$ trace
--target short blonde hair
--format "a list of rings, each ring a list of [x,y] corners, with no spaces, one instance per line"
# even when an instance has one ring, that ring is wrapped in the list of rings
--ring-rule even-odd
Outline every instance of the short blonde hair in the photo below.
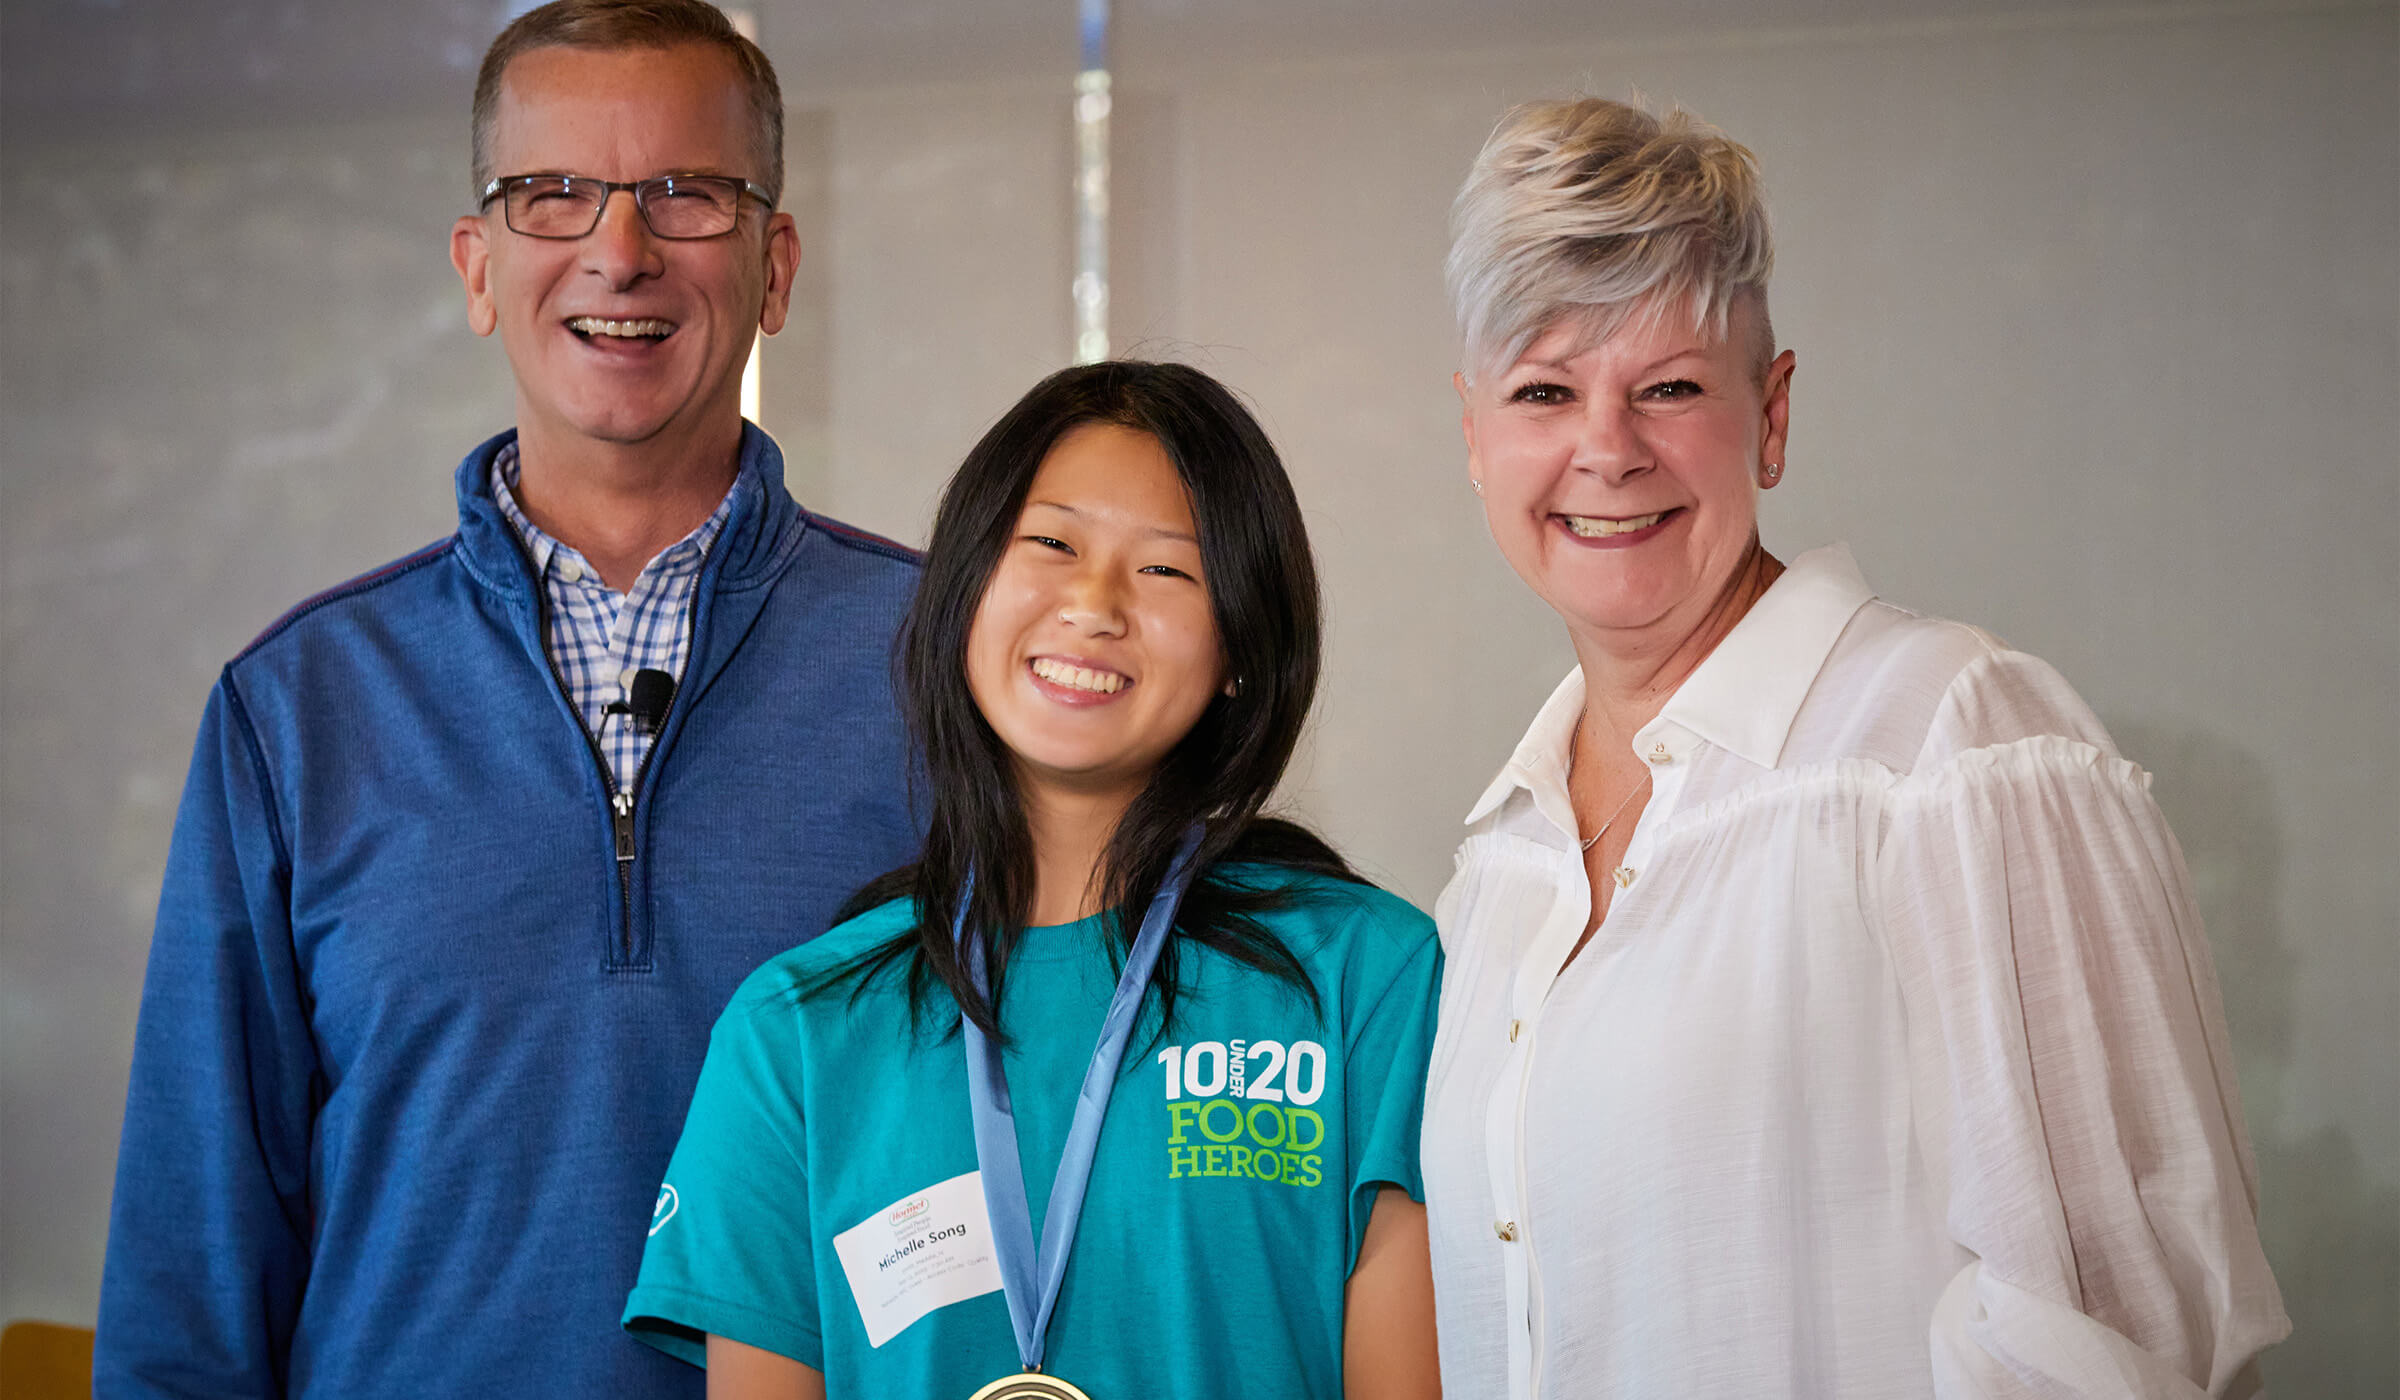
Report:
[[[1537,337],[1562,320],[1577,319],[1595,344],[1632,319],[1688,305],[1696,327],[1724,336],[1737,298],[1755,297],[1763,374],[1774,344],[1764,299],[1774,254],[1757,163],[1750,151],[1678,107],[1661,117],[1623,102],[1589,97],[1526,103],[1511,110],[1488,139],[1454,202],[1446,281],[1462,334],[1465,371],[1470,375],[1511,365]]]

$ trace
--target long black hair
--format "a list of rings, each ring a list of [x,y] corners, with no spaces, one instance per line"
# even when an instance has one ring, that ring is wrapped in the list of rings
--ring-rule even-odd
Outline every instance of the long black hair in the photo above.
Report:
[[[1289,763],[1312,702],[1320,671],[1319,591],[1301,512],[1278,455],[1249,411],[1210,375],[1180,364],[1114,360],[1062,370],[1040,382],[983,435],[945,489],[926,552],[924,573],[896,647],[902,705],[921,758],[929,827],[920,860],[871,881],[839,913],[843,920],[901,896],[914,896],[915,925],[827,978],[829,983],[905,965],[912,1014],[925,1012],[932,982],[941,982],[964,1015],[995,1037],[1007,963],[1033,908],[1035,856],[1011,755],[973,701],[965,669],[968,634],[1042,462],[1068,431],[1086,424],[1115,424],[1155,437],[1189,494],[1215,627],[1233,694],[1218,694],[1125,811],[1102,854],[1102,904],[1111,945],[1120,957],[1189,826],[1204,825],[1194,879],[1153,977],[1164,1026],[1174,1016],[1179,943],[1210,948],[1286,981],[1315,1008],[1316,992],[1299,960],[1257,917],[1292,902],[1283,882],[1223,874],[1226,864],[1269,864],[1355,882],[1360,879],[1323,840],[1295,824],[1259,815]],[[988,999],[970,981],[951,923],[966,896],[965,936],[979,944],[991,987]]]

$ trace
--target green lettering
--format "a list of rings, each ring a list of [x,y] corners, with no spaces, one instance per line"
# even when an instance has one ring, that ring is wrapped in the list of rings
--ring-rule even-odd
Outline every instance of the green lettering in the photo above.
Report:
[[[1297,1107],[1288,1109],[1289,1149],[1303,1153],[1311,1152],[1321,1145],[1325,1137],[1325,1128],[1321,1116],[1313,1110]],[[1315,1128],[1314,1136],[1304,1143],[1301,1139],[1301,1128],[1304,1121]]]
[[[1321,1160],[1319,1156],[1311,1155],[1304,1158],[1302,1163],[1305,1176],[1298,1184],[1305,1187],[1314,1187],[1322,1181],[1320,1167]]]
[[[1245,1176],[1249,1174],[1250,1160],[1253,1155],[1251,1149],[1240,1145],[1233,1145],[1226,1150],[1230,1153],[1229,1175]]]
[[[1198,1174],[1199,1147],[1170,1147],[1170,1180]]]
[[[1301,1159],[1300,1154],[1286,1152],[1276,1153],[1279,1164],[1279,1181],[1284,1184],[1298,1184]]]
[[[1244,1118],[1251,1139],[1261,1148],[1274,1148],[1284,1141],[1287,1130],[1287,1125],[1282,1109],[1277,1105],[1266,1101],[1252,1104]],[[1261,1130],[1258,1120],[1262,1114],[1268,1115],[1273,1123],[1272,1136]]]
[[[1211,1145],[1199,1149],[1202,1157],[1202,1166],[1197,1175],[1213,1177],[1226,1175],[1225,1164],[1227,1149],[1222,1146]]]
[[[1269,1151],[1260,1151],[1255,1153],[1252,1165],[1252,1175],[1262,1181],[1273,1182],[1279,1179],[1281,1169],[1279,1161],[1280,1154]]]
[[[1167,1104],[1171,1130],[1168,1143],[1179,1144],[1185,1141],[1185,1132],[1193,1117],[1199,1113],[1201,1105],[1193,1101],[1179,1100]]]
[[[1241,1108],[1229,1099],[1212,1099],[1201,1105],[1198,1116],[1198,1124],[1203,1135],[1216,1144],[1234,1141],[1241,1136],[1243,1125]],[[1231,1121],[1229,1127],[1221,1132],[1214,1128],[1214,1112],[1217,1108],[1225,1110]]]

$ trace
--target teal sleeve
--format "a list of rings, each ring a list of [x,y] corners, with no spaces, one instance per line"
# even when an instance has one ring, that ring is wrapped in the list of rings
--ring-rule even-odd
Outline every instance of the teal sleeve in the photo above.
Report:
[[[1441,954],[1429,919],[1403,904],[1411,923],[1414,946],[1378,992],[1371,988],[1356,1018],[1346,1028],[1346,1130],[1352,1153],[1348,1178],[1350,1227],[1348,1268],[1354,1268],[1380,1185],[1398,1186],[1419,1202],[1424,1196],[1418,1146],[1428,1063],[1436,1026]]]
[[[790,1088],[801,1082],[797,1009],[786,983],[760,975],[738,993],[715,1029],[684,1128],[660,1192],[636,1285],[628,1300],[622,1324],[634,1337],[695,1365],[705,1365],[705,1337],[718,1334],[823,1369],[800,1103]]]

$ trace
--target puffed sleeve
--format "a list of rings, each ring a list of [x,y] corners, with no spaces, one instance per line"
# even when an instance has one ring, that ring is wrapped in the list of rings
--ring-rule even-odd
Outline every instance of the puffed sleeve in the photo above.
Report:
[[[681,1136],[657,1198],[637,1282],[628,1300],[622,1323],[633,1336],[695,1365],[705,1364],[705,1338],[717,1334],[823,1369],[801,1104],[790,1087],[801,1082],[792,988],[771,966],[752,977],[735,996],[714,1030]]]
[[[1932,1319],[1930,1350],[1938,1397],[2196,1397],[2252,1394],[2255,1354],[2290,1331],[2256,1234],[2256,1176],[2243,1129],[2219,993],[2180,855],[2138,769],[2108,748],[2105,735],[2055,673],[2023,657],[1963,679],[1949,727],[2026,734],[1952,752],[1895,787],[1876,877],[1880,915],[1901,973],[1929,1159],[1948,1179],[1948,1231],[1973,1258],[1951,1281]],[[2024,723],[2045,706],[2058,710],[2055,724]],[[1989,688],[2014,685],[2018,693],[1992,704]]]
[[[201,726],[169,853],[139,1015],[103,1273],[93,1379],[96,1396],[281,1395],[309,1263],[310,1145],[322,1081],[290,933],[289,877],[268,770],[229,672],[213,692]]]

